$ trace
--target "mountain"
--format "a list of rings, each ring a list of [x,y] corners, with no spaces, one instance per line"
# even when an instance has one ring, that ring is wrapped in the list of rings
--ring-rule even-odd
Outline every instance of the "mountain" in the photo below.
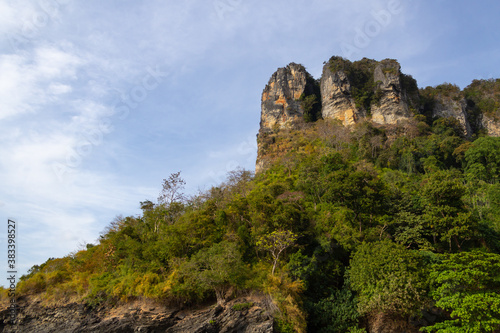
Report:
[[[446,83],[438,86],[419,89],[416,80],[410,75],[404,74],[399,63],[392,59],[377,61],[365,58],[354,62],[335,56],[324,64],[321,78],[317,81],[308,73],[304,66],[294,63],[278,69],[271,77],[262,94],[260,130],[258,136],[258,157],[256,163],[256,172],[261,172],[270,161],[266,153],[266,145],[279,130],[299,128],[302,124],[316,121],[320,119],[340,122],[343,126],[350,126],[363,121],[369,121],[379,126],[394,125],[410,122],[416,117],[423,116],[428,124],[440,118],[451,118],[456,120],[461,128],[462,135],[469,138],[480,133],[498,137],[500,133],[500,80],[476,80],[463,90],[454,85]]]
[[[476,80],[463,89],[449,83],[419,89],[414,78],[402,72],[397,60],[362,60],[353,62],[334,56],[324,66],[321,79],[314,79],[301,64],[292,63],[274,72],[263,92],[256,173],[240,169],[229,172],[225,181],[188,198],[182,191],[185,184],[179,171],[164,179],[157,202],[140,201],[141,215],[114,218],[95,242],[62,258],[51,258],[29,270],[12,289],[0,288],[0,332],[216,332],[281,333],[350,332],[363,333],[472,332],[500,332],[500,193],[499,80]]]

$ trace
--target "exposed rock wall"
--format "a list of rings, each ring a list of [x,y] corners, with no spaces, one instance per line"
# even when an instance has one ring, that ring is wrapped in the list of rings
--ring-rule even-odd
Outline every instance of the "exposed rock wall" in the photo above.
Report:
[[[369,59],[364,59],[358,62],[351,63],[350,61],[336,57],[334,57],[324,65],[321,81],[322,105],[322,115],[324,119],[338,119],[345,125],[351,125],[366,117],[379,124],[394,124],[411,117],[409,95],[401,80],[400,64],[396,60],[386,59],[379,62]]]
[[[291,63],[285,67],[279,69],[272,76],[262,92],[260,129],[258,135],[258,153],[256,165],[256,171],[257,173],[266,168],[268,160],[263,156],[265,143],[273,133],[278,130],[295,128],[297,124],[304,121],[304,111],[300,99],[302,95],[312,94],[315,90],[311,81],[314,81],[311,76],[301,64]]]
[[[486,115],[482,115],[481,120],[481,125],[486,131],[489,136],[500,137],[500,121]]]
[[[261,131],[269,132],[275,129],[281,129],[293,126],[293,124],[302,118],[304,111],[301,106],[299,99],[306,89],[308,73],[302,65],[292,63],[283,68],[279,68],[271,77],[262,94],[261,107],[261,122],[260,120]]]
[[[432,111],[432,116],[435,118],[445,118],[452,117],[458,120],[462,128],[463,132],[465,136],[469,136],[473,133],[467,117],[467,103],[465,99],[458,96],[454,98],[447,97],[442,95],[438,95],[435,99],[434,107]]]
[[[45,307],[41,305],[40,301],[30,300],[19,300],[18,325],[13,325],[8,324],[9,311],[5,310],[0,312],[0,331],[6,333],[14,332],[33,333],[91,333],[155,332],[180,333],[194,332],[203,333],[229,332],[256,333],[273,333],[273,318],[267,310],[265,299],[252,297],[251,299],[241,298],[231,301],[225,306],[211,306],[194,310],[179,310],[148,302],[133,302],[115,307],[101,307],[97,309],[91,309],[82,304],[76,303]],[[239,311],[232,308],[233,304],[253,302],[248,308]]]
[[[373,74],[376,87],[376,93],[380,95],[379,100],[372,104],[371,113],[372,121],[379,124],[395,124],[403,120],[406,120],[412,116],[407,99],[407,92],[402,88],[401,78],[400,65],[397,61],[388,59],[377,63]]]
[[[326,63],[323,68],[321,80],[322,115],[323,119],[339,119],[345,126],[354,124],[361,118],[366,117],[364,110],[358,110],[352,97],[351,96],[351,84],[347,75],[344,71],[341,70],[333,72],[330,69],[330,64]]]

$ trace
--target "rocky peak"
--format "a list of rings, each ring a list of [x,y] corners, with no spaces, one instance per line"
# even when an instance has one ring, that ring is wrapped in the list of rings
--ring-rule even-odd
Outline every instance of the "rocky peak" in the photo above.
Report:
[[[390,59],[386,59],[377,63],[374,71],[375,91],[375,101],[371,108],[372,121],[379,124],[394,124],[407,119],[412,115],[409,108],[408,97],[408,93],[401,80],[402,76],[400,69],[400,65],[396,60]]]
[[[264,147],[273,140],[273,134],[279,130],[295,128],[297,124],[306,121],[312,121],[316,119],[319,112],[319,89],[318,84],[301,64],[291,63],[283,68],[279,68],[271,77],[268,83],[263,90],[261,102],[261,113],[260,128],[258,136],[258,154],[256,168],[256,173],[265,168]]]
[[[379,62],[374,60],[365,58],[359,61],[354,62],[338,57],[333,57],[324,66],[321,81],[322,103],[322,115],[324,119],[339,119],[345,125],[351,125],[363,118],[370,118],[374,122],[380,124],[394,124],[411,117],[410,106],[415,102],[409,100],[410,95],[418,103],[418,89],[412,78],[401,73],[399,63],[392,59],[386,59]]]
[[[338,63],[333,63],[332,60],[324,65],[320,83],[322,104],[322,117],[325,119],[338,119],[345,125],[352,125],[359,119],[366,116],[365,112],[357,108],[354,100],[351,95],[351,83],[348,76],[347,63],[340,58]]]
[[[305,91],[310,75],[302,65],[291,63],[283,68],[279,68],[271,77],[262,94],[261,107],[261,131],[270,132],[276,129],[280,129],[290,127],[303,117],[304,111],[299,100],[302,95]]]
[[[463,90],[467,104],[467,114],[473,130],[478,131],[484,130],[488,135],[497,137],[500,136],[500,79],[489,79],[487,80],[473,80],[473,82]]]

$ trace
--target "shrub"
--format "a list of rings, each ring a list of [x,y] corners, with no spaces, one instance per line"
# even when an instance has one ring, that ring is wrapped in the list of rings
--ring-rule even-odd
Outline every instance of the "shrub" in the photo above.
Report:
[[[249,302],[247,303],[238,303],[233,305],[232,308],[233,310],[240,311],[246,310],[252,307],[253,307],[254,303],[253,302]]]
[[[45,291],[45,290],[47,286],[45,274],[38,272],[28,279],[19,282],[17,286],[17,289],[19,294],[34,294],[39,293]]]

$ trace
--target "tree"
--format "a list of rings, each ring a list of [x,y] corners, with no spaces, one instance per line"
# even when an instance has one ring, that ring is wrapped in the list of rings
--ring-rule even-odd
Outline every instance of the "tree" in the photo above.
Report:
[[[466,167],[466,171],[471,177],[475,177],[484,181],[493,183],[499,180],[500,176],[500,138],[496,137],[482,137],[473,142],[471,147],[465,153]]]
[[[426,177],[422,190],[423,197],[426,204],[424,217],[428,226],[432,231],[435,246],[437,236],[440,241],[448,243],[449,251],[452,251],[452,240],[458,249],[460,249],[464,241],[470,239],[477,229],[477,221],[471,212],[467,211],[463,199],[466,189],[461,180],[461,175],[459,172],[442,170],[435,172]]]
[[[183,289],[189,291],[193,291],[203,294],[204,291],[213,290],[216,296],[218,304],[224,304],[227,291],[232,286],[238,286],[244,276],[245,270],[240,251],[235,243],[224,241],[213,245],[207,249],[203,249],[192,256],[190,260],[181,266],[179,274],[181,275],[184,283]]]
[[[149,211],[153,209],[154,207],[154,203],[149,200],[145,200],[140,202],[140,207],[143,212]]]
[[[436,301],[437,306],[450,312],[451,319],[423,329],[428,332],[469,332],[473,333],[490,332],[500,329],[500,284],[500,255],[496,254],[474,251],[447,255],[441,262],[433,265],[431,274],[432,286],[431,295]]]
[[[158,203],[168,206],[175,202],[183,202],[185,199],[184,193],[182,193],[186,183],[180,176],[180,171],[170,175],[168,179],[163,179],[162,189],[158,198]]]
[[[383,241],[372,243],[365,243],[360,246],[352,258],[348,275],[352,289],[358,293],[359,299],[359,309],[361,313],[368,314],[385,313],[402,317],[406,317],[416,314],[426,303],[426,280],[423,262],[418,251],[408,250],[402,246],[389,241]]]
[[[288,231],[275,231],[270,234],[265,235],[259,238],[256,245],[261,249],[270,252],[273,258],[273,262],[272,275],[274,275],[275,269],[277,265],[280,256],[283,251],[294,244],[297,239],[297,235],[292,232],[287,230]]]

